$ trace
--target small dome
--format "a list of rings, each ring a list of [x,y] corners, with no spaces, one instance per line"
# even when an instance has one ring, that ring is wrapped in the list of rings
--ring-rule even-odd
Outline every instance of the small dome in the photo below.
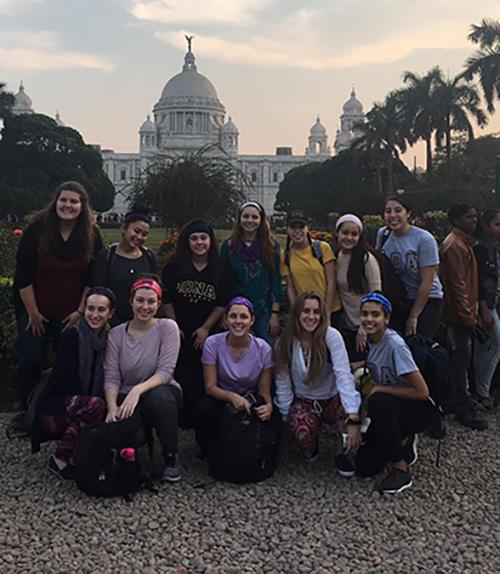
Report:
[[[326,133],[326,129],[323,125],[320,120],[320,119],[319,115],[316,120],[316,123],[312,126],[310,130],[310,134],[316,136],[324,136]]]
[[[25,93],[23,82],[21,81],[18,92],[14,95],[15,101],[14,105],[12,109],[12,113],[16,114],[29,113],[33,113],[33,106],[31,98]]]
[[[232,122],[232,118],[230,116],[229,119],[227,123],[222,127],[222,133],[227,134],[239,134],[239,132],[237,126]]]
[[[56,124],[60,127],[64,127],[65,125],[63,121],[61,119],[60,114],[58,109],[56,112],[55,119],[54,117]]]
[[[154,124],[150,119],[150,115],[148,114],[146,119],[143,123],[140,128],[140,133],[147,132],[156,132],[156,128]]]
[[[363,107],[360,101],[356,97],[355,89],[353,88],[351,93],[350,98],[343,106],[343,112],[347,114],[363,114]]]

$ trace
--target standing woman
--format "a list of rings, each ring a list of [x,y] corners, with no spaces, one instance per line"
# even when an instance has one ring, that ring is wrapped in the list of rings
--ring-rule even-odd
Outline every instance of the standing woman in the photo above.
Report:
[[[397,197],[390,197],[384,203],[384,219],[386,227],[380,229],[377,235],[376,247],[390,259],[396,271],[399,275],[407,291],[407,296],[401,307],[401,315],[398,319],[398,330],[404,335],[418,334],[433,339],[440,325],[443,297],[443,289],[437,273],[439,262],[439,256],[437,243],[433,236],[427,231],[410,224],[411,209],[404,199]]]
[[[292,306],[297,296],[308,290],[316,291],[324,298],[328,314],[340,311],[340,302],[336,294],[335,261],[335,256],[329,244],[324,241],[313,241],[310,234],[307,215],[300,211],[290,213],[287,222],[287,239],[285,251],[280,254],[280,266],[281,274],[286,280],[288,300]]]
[[[270,226],[263,208],[258,202],[248,201],[240,207],[237,221],[234,226],[230,238],[224,241],[221,247],[221,256],[229,266],[233,274],[237,293],[247,298],[252,302],[255,312],[255,322],[253,326],[253,330],[257,337],[264,338],[270,345],[279,332],[279,312],[281,297],[281,288],[279,266],[279,245],[270,232]]]
[[[381,494],[394,494],[412,486],[412,481],[409,468],[417,459],[416,442],[416,433],[423,432],[429,425],[436,408],[430,399],[427,385],[416,365],[410,350],[401,336],[388,327],[392,310],[391,302],[380,293],[375,292],[363,296],[361,300],[361,311],[362,323],[369,340],[367,364],[374,386],[367,400],[368,416],[371,421],[365,436],[365,442],[358,451],[356,459],[356,469],[358,474],[365,477],[372,476],[380,472],[390,463],[389,472],[377,485],[377,491]]]
[[[491,382],[500,358],[500,322],[498,311],[500,287],[499,250],[498,242],[500,238],[500,209],[490,209],[482,213],[478,230],[478,243],[473,247],[478,264],[479,286],[479,307],[480,323],[489,336],[483,340],[476,337],[474,352],[475,386],[474,399],[487,409],[494,408],[494,399],[490,395]]]
[[[329,318],[322,296],[312,291],[307,291],[296,297],[284,331],[276,343],[276,404],[291,434],[293,440],[308,462],[318,457],[320,428],[323,422],[330,425],[339,433],[339,451],[335,458],[336,467],[342,476],[349,477],[355,473],[351,461],[343,453],[341,435],[347,425],[349,449],[356,449],[360,443],[360,425],[359,410],[361,399],[355,388],[354,378],[351,372],[347,352],[340,333],[329,325]]]
[[[367,336],[361,324],[360,307],[360,302],[362,295],[375,291],[381,291],[381,276],[379,264],[375,256],[366,242],[361,221],[355,214],[345,214],[336,221],[336,236],[338,248],[336,267],[337,284],[343,310],[343,324],[341,330],[351,361],[358,361],[364,359],[367,345]]]
[[[119,243],[104,248],[97,254],[93,269],[92,280],[94,285],[105,286],[113,290],[117,298],[117,304],[116,311],[111,321],[111,325],[115,326],[132,318],[132,313],[129,301],[130,287],[142,273],[157,273],[157,262],[155,252],[143,246],[150,232],[150,217],[146,214],[139,211],[132,211],[125,215],[121,232],[121,239]]]
[[[174,371],[179,353],[180,341],[179,330],[174,320],[155,318],[162,301],[162,289],[154,277],[147,277],[137,280],[131,287],[130,301],[133,317],[131,321],[114,327],[109,333],[105,361],[105,379],[104,386],[107,409],[106,422],[126,421],[134,427],[142,425],[142,420],[157,431],[166,465],[161,479],[172,482],[180,480],[182,471],[177,461],[178,439],[178,415],[182,402],[182,394],[180,386],[174,379]]]
[[[20,361],[19,366],[19,397],[22,411],[12,422],[7,431],[9,437],[25,436],[24,414],[29,393],[38,380],[49,342],[56,348],[62,331],[76,324],[83,314],[85,297],[91,283],[90,262],[103,245],[84,187],[79,182],[69,181],[59,185],[50,204],[38,214],[35,219],[26,229],[21,239],[17,253],[14,281],[16,316],[18,328]]]
[[[204,396],[203,373],[201,354],[205,341],[217,325],[223,315],[228,299],[220,273],[220,261],[215,234],[211,226],[202,220],[192,220],[181,229],[176,248],[174,253],[163,270],[162,279],[164,290],[165,316],[177,322],[181,333],[181,349],[176,371],[176,377],[183,389],[184,404],[183,408],[185,421],[189,426],[193,426],[193,410],[197,401]]]
[[[63,333],[50,380],[37,405],[38,420],[34,427],[42,434],[62,436],[54,453],[49,460],[49,469],[63,479],[71,480],[75,478],[75,450],[82,428],[89,423],[103,418],[106,408],[103,396],[104,370],[103,366],[106,337],[105,327],[113,312],[116,301],[115,293],[104,287],[94,287],[88,292],[83,317],[77,324]],[[32,432],[32,444],[37,446],[35,437]]]

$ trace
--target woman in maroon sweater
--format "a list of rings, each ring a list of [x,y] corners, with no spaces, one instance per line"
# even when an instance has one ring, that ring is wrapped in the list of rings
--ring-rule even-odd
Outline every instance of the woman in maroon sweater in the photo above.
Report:
[[[26,435],[24,424],[24,413],[29,392],[37,382],[48,345],[57,346],[62,331],[76,324],[83,314],[85,297],[90,285],[89,265],[95,254],[103,245],[84,187],[77,182],[70,181],[60,184],[50,205],[40,212],[25,231],[18,248],[14,282],[20,354],[19,373],[19,396],[21,411],[8,428],[8,438]]]

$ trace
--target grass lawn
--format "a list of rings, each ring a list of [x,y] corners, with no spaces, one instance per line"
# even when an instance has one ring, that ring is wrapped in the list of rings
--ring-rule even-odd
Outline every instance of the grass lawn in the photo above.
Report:
[[[151,229],[146,245],[153,250],[157,250],[157,249],[165,237],[165,228],[157,228],[155,227]],[[101,229],[101,234],[105,245],[119,242],[121,235],[121,229]],[[229,236],[231,230],[225,229],[216,229],[215,232],[220,243]],[[284,247],[286,239],[286,236],[281,234],[275,234],[282,247]]]

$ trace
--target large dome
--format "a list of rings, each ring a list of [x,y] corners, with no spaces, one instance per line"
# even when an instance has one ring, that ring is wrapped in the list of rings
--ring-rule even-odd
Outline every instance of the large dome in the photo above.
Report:
[[[363,114],[363,107],[360,101],[356,97],[356,93],[353,87],[349,100],[344,104],[343,108],[343,112],[347,114]]]
[[[12,113],[16,115],[34,112],[31,98],[25,93],[23,82],[21,81],[18,92],[14,96],[15,99],[13,108],[12,109]]]

